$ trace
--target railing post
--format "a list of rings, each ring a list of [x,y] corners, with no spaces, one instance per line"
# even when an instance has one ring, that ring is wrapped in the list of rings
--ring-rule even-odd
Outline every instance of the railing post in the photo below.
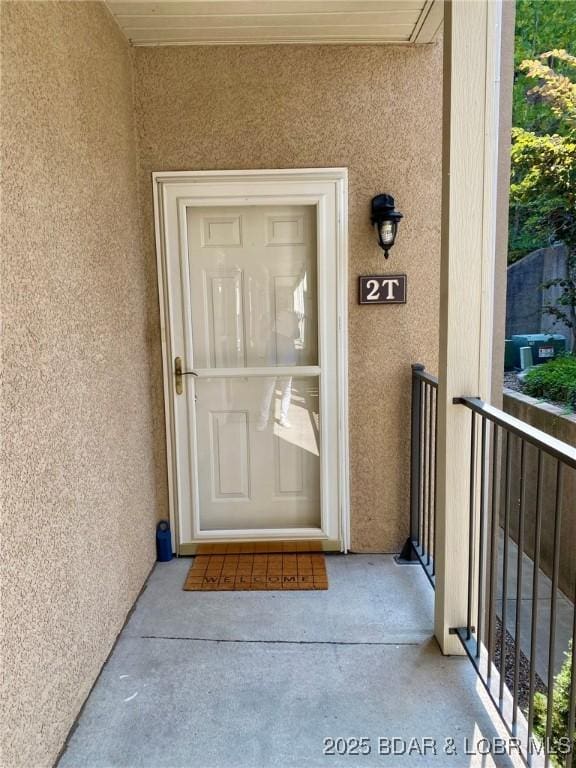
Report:
[[[412,370],[411,391],[411,437],[410,460],[410,522],[409,535],[405,543],[399,558],[400,561],[412,561],[417,559],[414,552],[412,542],[418,540],[419,521],[418,516],[421,458],[421,443],[420,439],[421,433],[421,396],[422,392],[421,381],[415,373],[424,371],[426,366],[416,363],[411,366]]]

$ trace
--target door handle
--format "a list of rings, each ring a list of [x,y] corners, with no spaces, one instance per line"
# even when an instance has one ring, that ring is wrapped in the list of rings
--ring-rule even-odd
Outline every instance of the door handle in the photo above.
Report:
[[[182,371],[182,357],[176,357],[174,363],[175,387],[177,395],[183,393],[183,377],[189,375],[196,376],[197,378],[198,374],[194,371]]]

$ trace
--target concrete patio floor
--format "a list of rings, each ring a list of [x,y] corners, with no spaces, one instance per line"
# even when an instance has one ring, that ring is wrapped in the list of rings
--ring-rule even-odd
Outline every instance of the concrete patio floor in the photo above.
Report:
[[[432,766],[441,767],[521,765],[517,757],[482,755],[488,742],[506,735],[467,658],[442,656],[432,636],[433,593],[420,566],[397,566],[391,556],[361,555],[327,556],[330,590],[322,592],[184,592],[181,588],[191,560],[187,558],[157,565],[89,698],[59,764],[59,768],[304,768],[310,766]],[[324,738],[367,738],[370,754],[324,755]],[[397,739],[394,755],[379,754],[380,739]]]

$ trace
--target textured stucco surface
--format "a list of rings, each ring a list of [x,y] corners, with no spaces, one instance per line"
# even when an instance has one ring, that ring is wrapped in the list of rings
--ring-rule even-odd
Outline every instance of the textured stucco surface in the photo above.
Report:
[[[420,360],[435,373],[438,339],[442,49],[440,44],[416,48],[365,46],[261,46],[135,48],[137,125],[140,132],[140,168],[145,240],[152,281],[155,273],[151,185],[152,171],[346,166],[349,170],[349,279],[349,350],[352,543],[354,551],[398,551],[407,533],[409,484],[409,399],[410,363]],[[358,274],[406,272],[408,276],[408,302],[406,306],[361,307],[356,303]],[[405,217],[388,264],[384,262],[369,224],[370,198],[381,191],[393,194]],[[162,414],[162,382],[159,368],[155,373],[155,413]],[[157,318],[157,306],[150,306],[151,317]]]
[[[1,468],[2,516],[2,662],[4,682],[0,762],[5,768],[51,766],[154,560],[153,526],[157,516],[147,323],[149,292],[139,230],[131,58],[131,51],[101,3],[2,2],[2,242],[3,388]]]

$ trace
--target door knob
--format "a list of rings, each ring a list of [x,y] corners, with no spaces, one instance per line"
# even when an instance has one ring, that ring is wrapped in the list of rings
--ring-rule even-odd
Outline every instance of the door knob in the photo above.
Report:
[[[191,375],[196,377],[199,375],[194,371],[182,371],[182,357],[176,357],[174,363],[175,387],[177,394],[183,394],[183,376]]]

